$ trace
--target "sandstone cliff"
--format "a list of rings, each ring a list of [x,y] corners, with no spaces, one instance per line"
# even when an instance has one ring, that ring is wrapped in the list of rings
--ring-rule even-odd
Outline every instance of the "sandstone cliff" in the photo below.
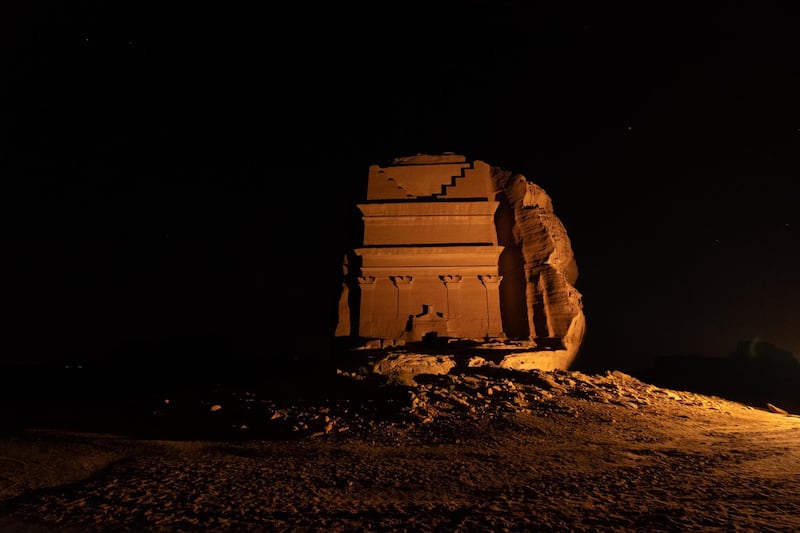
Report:
[[[551,198],[541,187],[527,180],[524,176],[493,166],[491,172],[501,206],[497,217],[498,243],[506,248],[500,258],[500,271],[506,281],[502,295],[506,301],[504,319],[505,331],[512,337],[525,332],[539,349],[554,351],[561,366],[568,367],[576,357],[584,335],[586,325],[581,295],[574,285],[578,276],[578,269],[567,231],[559,218],[555,214]],[[523,304],[525,313],[516,312]]]

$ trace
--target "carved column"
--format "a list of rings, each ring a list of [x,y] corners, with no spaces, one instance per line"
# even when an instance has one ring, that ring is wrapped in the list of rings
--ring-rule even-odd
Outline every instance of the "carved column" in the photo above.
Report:
[[[460,292],[462,276],[458,275],[444,275],[439,277],[446,289],[447,317],[448,333],[455,333],[458,337],[457,322],[461,317],[461,299]]]
[[[499,300],[499,284],[502,279],[501,275],[479,275],[478,277],[485,288],[486,298],[486,307],[487,337],[503,337]]]
[[[440,277],[446,289],[446,296],[448,317],[457,318],[461,316],[460,290],[463,277],[459,275],[445,275]]]
[[[359,335],[362,337],[370,337],[374,335],[372,330],[373,318],[374,293],[376,278],[372,276],[358,278],[361,295],[361,300],[359,324]]]
[[[410,312],[410,294],[413,278],[410,276],[390,276],[391,280],[397,289],[396,319],[402,319],[404,324]]]

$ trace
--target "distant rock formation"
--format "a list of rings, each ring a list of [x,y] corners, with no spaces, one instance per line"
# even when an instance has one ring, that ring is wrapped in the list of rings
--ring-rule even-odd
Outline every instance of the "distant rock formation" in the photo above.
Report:
[[[579,274],[567,232],[553,210],[552,200],[544,190],[521,175],[476,160],[468,162],[465,156],[447,153],[436,155],[421,154],[395,159],[390,166],[370,165],[366,201],[358,204],[364,223],[363,247],[346,254],[336,336],[350,339],[357,348],[388,350],[424,346],[435,348],[471,347],[471,357],[479,349],[496,354],[499,366],[521,369],[568,369],[576,357],[586,328],[581,296],[574,286]]]

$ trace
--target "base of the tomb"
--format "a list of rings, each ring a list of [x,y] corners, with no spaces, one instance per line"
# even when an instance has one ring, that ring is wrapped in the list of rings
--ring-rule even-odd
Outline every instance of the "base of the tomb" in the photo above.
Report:
[[[383,342],[379,339],[349,339],[349,342],[341,342],[334,355],[335,363],[343,372],[355,372],[363,375],[373,373],[389,375],[447,374],[451,369],[485,367],[525,371],[530,370],[569,370],[576,355],[552,339],[547,344],[531,340],[441,339],[437,342],[418,342],[399,344]]]

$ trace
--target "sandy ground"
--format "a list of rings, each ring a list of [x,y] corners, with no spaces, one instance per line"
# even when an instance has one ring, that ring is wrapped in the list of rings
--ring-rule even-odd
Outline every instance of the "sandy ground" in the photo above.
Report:
[[[374,385],[370,396],[288,404],[251,391],[228,391],[220,397],[195,398],[207,412],[204,424],[222,424],[231,429],[229,439],[171,439],[29,427],[0,439],[0,528],[4,531],[667,531],[800,531],[800,417],[711,397],[656,387],[618,372],[590,376],[576,372],[522,372],[476,368],[448,375],[417,376],[415,385]],[[165,427],[178,420],[166,397],[151,413]],[[355,374],[341,378],[364,388],[364,378]]]

